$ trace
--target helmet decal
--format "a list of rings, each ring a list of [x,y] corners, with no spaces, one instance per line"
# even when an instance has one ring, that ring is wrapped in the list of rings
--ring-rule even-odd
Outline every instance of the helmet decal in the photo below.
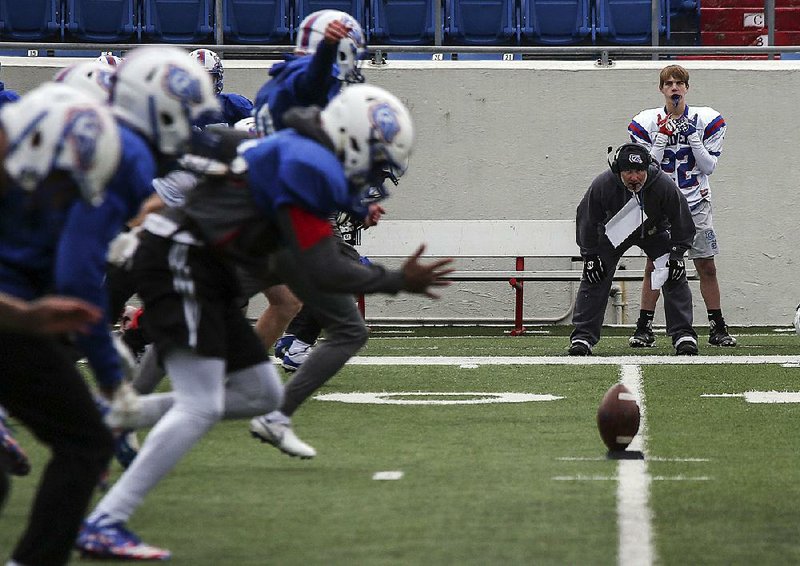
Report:
[[[75,162],[80,170],[87,171],[93,167],[97,150],[97,141],[103,131],[103,126],[98,115],[93,109],[81,108],[70,112],[67,118],[64,131],[64,143],[66,147],[71,149],[75,157]]]
[[[203,100],[203,98],[200,81],[194,77],[185,69],[174,65],[170,65],[166,75],[164,87],[166,92],[178,100],[193,104],[200,104]]]
[[[382,140],[388,143],[392,143],[394,139],[400,130],[400,126],[396,112],[387,102],[381,102],[371,107],[369,111],[370,123],[373,128],[379,132]]]

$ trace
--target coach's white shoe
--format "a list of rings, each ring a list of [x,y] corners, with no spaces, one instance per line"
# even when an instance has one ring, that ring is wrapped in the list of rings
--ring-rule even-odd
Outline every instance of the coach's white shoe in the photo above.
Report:
[[[271,419],[270,415],[254,417],[250,422],[250,431],[252,436],[266,443],[273,445],[287,455],[304,459],[308,459],[314,457],[316,453],[315,449],[298,438],[291,427],[291,421],[285,417],[279,421]]]

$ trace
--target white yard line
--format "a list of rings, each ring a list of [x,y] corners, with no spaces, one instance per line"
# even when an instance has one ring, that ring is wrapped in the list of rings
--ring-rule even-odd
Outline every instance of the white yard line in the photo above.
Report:
[[[351,358],[348,363],[352,365],[518,365],[683,365],[716,365],[731,364],[738,365],[798,363],[800,355],[789,356],[785,355],[737,356],[726,355],[714,356],[600,356],[574,357],[566,356],[470,356],[466,357],[452,356],[359,356]]]
[[[654,563],[654,555],[652,535],[652,514],[649,501],[651,479],[647,467],[647,425],[641,368],[637,365],[625,364],[620,367],[620,380],[632,393],[638,401],[640,412],[640,423],[639,430],[628,449],[641,451],[646,458],[641,460],[618,460],[617,512],[619,536],[618,561],[619,566],[629,566],[650,565]]]

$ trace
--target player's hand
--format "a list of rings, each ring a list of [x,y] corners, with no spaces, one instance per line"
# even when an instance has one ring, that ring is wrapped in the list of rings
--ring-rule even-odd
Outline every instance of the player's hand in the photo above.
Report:
[[[664,134],[668,136],[673,136],[676,132],[678,126],[677,121],[669,115],[665,115],[662,119],[660,113],[657,118],[657,124],[659,127],[659,133]]]
[[[101,310],[95,306],[84,301],[70,297],[52,296],[46,296],[26,304],[24,316],[20,316],[20,330],[36,333],[55,334],[74,332],[87,333],[92,325],[98,322],[102,316]]]
[[[105,421],[108,427],[112,429],[133,429],[137,427],[140,407],[140,400],[138,395],[129,382],[123,381],[113,393],[111,399],[109,411],[105,415]]]
[[[383,207],[376,203],[373,203],[368,206],[368,214],[364,219],[363,224],[365,228],[371,227],[377,225],[382,217],[386,212]]]
[[[423,264],[418,261],[424,252],[426,246],[422,245],[405,262],[402,267],[402,271],[405,283],[404,289],[409,292],[414,293],[423,294],[433,299],[438,299],[440,296],[430,291],[430,287],[444,287],[450,285],[451,281],[443,280],[442,277],[454,271],[452,268],[446,267],[452,263],[452,258],[441,259],[428,264]]]
[[[604,279],[606,272],[599,255],[591,255],[584,258],[583,275],[583,279],[592,284],[600,283]]]
[[[674,281],[678,281],[684,277],[686,273],[685,261],[681,259],[670,259],[668,262],[668,279]]]
[[[342,22],[338,20],[334,20],[328,24],[325,30],[324,41],[328,44],[333,45],[338,44],[338,42],[348,36],[350,28]]]
[[[689,136],[693,134],[697,131],[695,125],[685,116],[681,116],[676,122],[676,129],[677,133],[684,135]]]

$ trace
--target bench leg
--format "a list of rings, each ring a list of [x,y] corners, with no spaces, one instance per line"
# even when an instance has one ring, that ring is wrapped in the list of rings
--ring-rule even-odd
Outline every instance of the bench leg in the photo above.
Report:
[[[512,278],[509,282],[511,286],[515,289],[515,326],[511,333],[512,336],[516,336],[523,335],[526,330],[523,325],[523,304],[524,294],[523,281],[518,281]],[[524,257],[516,257],[516,270],[520,271],[524,271]]]

